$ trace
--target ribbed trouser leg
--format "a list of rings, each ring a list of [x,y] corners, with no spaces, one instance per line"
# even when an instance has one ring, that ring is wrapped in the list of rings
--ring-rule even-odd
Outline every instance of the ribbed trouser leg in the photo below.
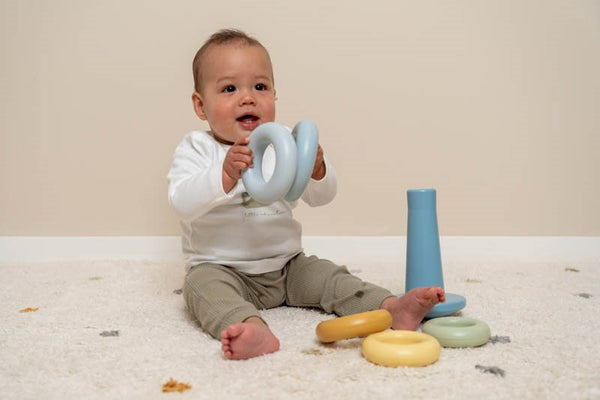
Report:
[[[285,270],[258,275],[245,275],[225,266],[214,264],[201,264],[188,272],[185,279],[183,294],[188,307],[203,329],[215,338],[220,339],[221,332],[232,324],[243,321],[253,316],[260,317],[259,309],[265,309],[280,306],[285,302]]]
[[[231,324],[242,321],[252,316],[258,316],[259,312],[253,304],[249,302],[249,296],[242,281],[237,278],[228,268],[218,265],[204,264],[194,268],[186,275],[183,293],[186,302],[189,309],[196,318],[202,328],[216,339],[220,339],[220,333]]]
[[[290,261],[287,270],[287,280],[286,284],[287,294],[286,304],[292,306],[315,307],[320,308],[329,313],[333,313],[342,316],[379,309],[384,299],[394,295],[388,290],[364,281],[350,273],[345,266],[339,266],[328,260],[320,259],[314,256],[307,257],[302,253]]]

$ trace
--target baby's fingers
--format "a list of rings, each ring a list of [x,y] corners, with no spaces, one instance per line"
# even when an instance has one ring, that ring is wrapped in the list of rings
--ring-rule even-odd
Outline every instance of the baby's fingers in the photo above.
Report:
[[[240,169],[244,170],[253,166],[253,158],[250,153],[250,155],[247,154],[237,153],[233,159],[233,161],[242,165],[242,169],[241,167]]]
[[[245,163],[247,167],[253,167],[253,154],[252,150],[247,147],[240,146],[232,149],[232,160]]]
[[[322,149],[321,145],[318,145],[316,159],[317,163],[323,161],[324,157],[323,149]]]
[[[248,136],[247,136],[239,138],[237,141],[235,141],[234,145],[247,145],[249,143],[250,139],[250,137]]]

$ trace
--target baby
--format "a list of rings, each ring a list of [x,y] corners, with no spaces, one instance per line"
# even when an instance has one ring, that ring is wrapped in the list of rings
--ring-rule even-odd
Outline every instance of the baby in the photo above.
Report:
[[[259,310],[282,306],[314,307],[341,316],[379,309],[389,310],[393,318],[393,329],[415,330],[429,310],[437,303],[445,301],[444,290],[439,287],[417,288],[398,298],[385,289],[364,281],[349,273],[345,267],[317,257],[304,255],[301,245],[301,226],[291,214],[298,202],[281,199],[270,205],[260,205],[248,195],[240,178],[243,171],[253,167],[253,155],[248,145],[250,133],[261,124],[275,120],[276,93],[270,56],[260,42],[238,30],[221,30],[210,37],[198,51],[193,62],[195,90],[192,96],[194,110],[200,119],[208,122],[210,130],[190,132],[177,147],[169,177],[168,199],[179,216],[183,233],[182,245],[188,266],[184,286],[184,297],[188,307],[204,330],[221,342],[224,356],[231,359],[245,359],[275,352],[280,348],[280,341],[261,317]],[[319,146],[311,178],[301,200],[311,206],[325,205],[334,199],[337,188],[335,172]],[[272,148],[268,148],[263,158],[267,179],[274,168],[275,156]]]

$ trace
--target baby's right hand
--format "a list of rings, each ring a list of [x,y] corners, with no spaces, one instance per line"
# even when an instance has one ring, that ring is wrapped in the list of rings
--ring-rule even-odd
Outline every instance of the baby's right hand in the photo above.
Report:
[[[223,188],[227,194],[236,184],[241,177],[242,172],[248,168],[253,167],[253,151],[247,146],[249,142],[249,137],[244,137],[235,142],[227,152],[223,165]]]

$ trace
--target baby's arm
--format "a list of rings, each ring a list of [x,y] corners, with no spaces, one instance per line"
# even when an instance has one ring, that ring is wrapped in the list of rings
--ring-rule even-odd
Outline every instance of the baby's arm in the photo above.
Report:
[[[324,156],[324,152],[320,144],[318,147],[317,155],[311,178],[302,196],[303,201],[312,206],[319,206],[327,204],[333,200],[337,192],[337,180],[334,170],[331,165]]]
[[[221,151],[222,147],[211,138],[197,132],[192,132],[178,145],[175,151],[172,167],[168,175],[169,186],[168,191],[168,199],[170,204],[183,221],[191,221],[205,214],[215,207],[228,202],[234,197],[234,191],[230,190],[230,194],[225,192],[223,186],[223,161],[225,156]]]
[[[229,193],[234,188],[241,176],[242,172],[248,168],[253,167],[253,157],[252,150],[247,145],[249,142],[249,137],[238,139],[227,152],[223,165],[222,178],[222,185],[225,193]]]

